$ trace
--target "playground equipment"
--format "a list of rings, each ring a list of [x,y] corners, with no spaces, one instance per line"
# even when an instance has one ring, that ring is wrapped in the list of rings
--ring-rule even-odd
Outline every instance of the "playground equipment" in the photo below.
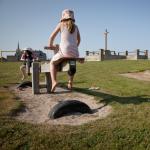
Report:
[[[39,94],[40,92],[40,88],[47,88],[47,92],[50,93],[51,89],[51,84],[50,67],[50,63],[48,60],[46,63],[46,61],[42,63],[38,62],[33,62],[32,64],[32,68],[31,66],[30,71],[32,75],[32,82],[28,81],[21,84],[18,86],[24,88],[28,86],[32,86],[32,93],[35,94]],[[56,119],[63,116],[68,115],[72,115],[78,113],[82,114],[87,113],[92,113],[92,111],[88,105],[80,101],[76,100],[64,100],[66,101],[62,101],[55,105],[50,111],[48,115],[50,119]],[[58,71],[67,71],[69,75],[74,75],[76,72],[76,61],[84,62],[84,58],[62,58],[62,60],[60,64],[58,64]],[[39,78],[40,73],[45,73],[45,83],[44,85],[40,85]],[[53,49],[50,47],[45,47],[45,49]],[[27,66],[28,67],[30,65],[27,65]],[[25,63],[27,64],[29,63]]]
[[[81,113],[82,114],[87,113],[91,114],[92,112],[92,111],[88,105],[80,101],[76,100],[68,100],[66,101],[62,101],[54,106],[49,113],[48,117],[49,116],[52,119],[56,119],[63,116],[77,113]]]
[[[47,93],[50,93],[51,89],[51,84],[50,67],[50,62],[48,61],[46,61],[42,63],[37,62],[33,62],[32,64],[32,68],[31,66],[30,71],[32,75],[32,93],[35,94],[39,94],[40,92],[40,88],[45,88],[47,89]],[[60,62],[58,65],[58,71],[63,72],[68,72],[68,74],[74,75],[76,72],[76,61],[83,62],[84,62],[84,58],[69,58],[65,57],[67,58],[62,58],[61,64]],[[39,77],[40,73],[44,73],[45,75],[45,83],[44,85],[40,85]],[[44,47],[44,49],[54,50],[53,47]]]

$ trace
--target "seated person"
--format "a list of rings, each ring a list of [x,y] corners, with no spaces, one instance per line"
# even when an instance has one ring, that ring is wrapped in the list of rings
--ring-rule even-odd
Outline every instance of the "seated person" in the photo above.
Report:
[[[79,56],[78,47],[80,43],[80,35],[79,30],[76,24],[75,25],[74,12],[71,10],[65,9],[62,13],[62,17],[59,23],[50,36],[49,40],[48,47],[52,47],[55,50],[57,50],[58,45],[54,45],[54,40],[58,33],[60,33],[61,38],[58,52],[52,57],[50,64],[50,70],[52,85],[51,92],[54,92],[57,85],[57,78],[56,80],[57,74],[57,65],[61,62],[63,58],[67,57],[72,58],[78,58]],[[67,84],[68,89],[72,89],[74,76],[75,75],[69,74],[68,85]]]

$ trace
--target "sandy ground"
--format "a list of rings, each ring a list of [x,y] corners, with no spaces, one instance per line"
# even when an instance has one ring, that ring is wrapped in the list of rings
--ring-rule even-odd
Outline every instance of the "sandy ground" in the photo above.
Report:
[[[112,112],[112,107],[110,106],[106,106],[105,107],[103,103],[97,103],[94,99],[94,97],[72,91],[72,92],[67,90],[63,88],[57,87],[56,89],[56,93],[54,94],[48,94],[46,93],[46,89],[42,89],[41,92],[43,94],[34,95],[33,96],[31,87],[25,89],[20,91],[15,88],[17,87],[13,87],[10,89],[14,91],[14,92],[20,99],[24,104],[25,105],[25,109],[23,111],[19,112],[15,118],[21,121],[22,121],[39,124],[40,123],[52,124],[53,125],[58,124],[75,125],[79,125],[90,122],[94,120],[105,118],[107,116]],[[56,119],[49,119],[48,115],[51,109],[57,104],[62,101],[66,101],[67,100],[77,100],[81,101],[85,103],[92,109],[93,113],[91,114],[79,114],[79,113],[66,116]]]
[[[145,70],[147,71],[139,72],[130,73],[120,74],[123,76],[136,79],[140,80],[149,81],[150,81],[150,70]]]

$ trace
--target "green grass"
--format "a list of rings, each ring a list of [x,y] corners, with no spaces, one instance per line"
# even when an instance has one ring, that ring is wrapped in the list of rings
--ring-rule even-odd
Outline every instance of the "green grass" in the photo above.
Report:
[[[144,71],[145,70],[150,69],[150,62],[146,60],[132,61],[116,60],[118,61],[89,62],[85,62],[85,64],[78,64],[77,71],[74,82],[75,90],[90,95],[94,96],[96,101],[103,102],[107,105],[111,105],[113,109],[112,113],[108,117],[84,125],[71,127],[73,126],[36,125],[20,122],[12,119],[11,115],[15,114],[23,106],[15,95],[8,90],[8,86],[20,82],[19,63],[0,63],[0,149],[6,150],[9,149],[40,149],[48,150],[46,149],[57,150],[85,150],[89,149],[92,150],[105,150],[109,149],[111,150],[115,149],[120,150],[124,149],[131,150],[150,150],[150,86],[150,82],[140,81],[123,77],[119,75],[120,73]],[[59,73],[59,81],[65,84],[67,80],[67,77],[65,73]],[[91,91],[88,89],[92,86],[96,86],[100,87],[100,91]]]

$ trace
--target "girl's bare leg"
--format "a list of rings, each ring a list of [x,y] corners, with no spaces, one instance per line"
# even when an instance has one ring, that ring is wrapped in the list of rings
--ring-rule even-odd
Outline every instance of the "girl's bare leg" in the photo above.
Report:
[[[68,87],[68,89],[72,90],[70,89],[72,89],[74,76],[70,76],[69,74]]]
[[[57,85],[57,65],[63,60],[59,60],[55,61],[51,61],[50,64],[50,70],[52,85],[51,92],[54,92]]]
[[[50,71],[52,84],[51,92],[54,92],[55,90],[55,88],[57,84],[57,79],[56,78],[57,74],[57,70],[56,66],[53,61],[51,62],[50,63]]]
[[[20,80],[24,80],[26,76],[26,68],[23,64],[21,67],[20,65],[20,70],[22,75],[22,79]]]

